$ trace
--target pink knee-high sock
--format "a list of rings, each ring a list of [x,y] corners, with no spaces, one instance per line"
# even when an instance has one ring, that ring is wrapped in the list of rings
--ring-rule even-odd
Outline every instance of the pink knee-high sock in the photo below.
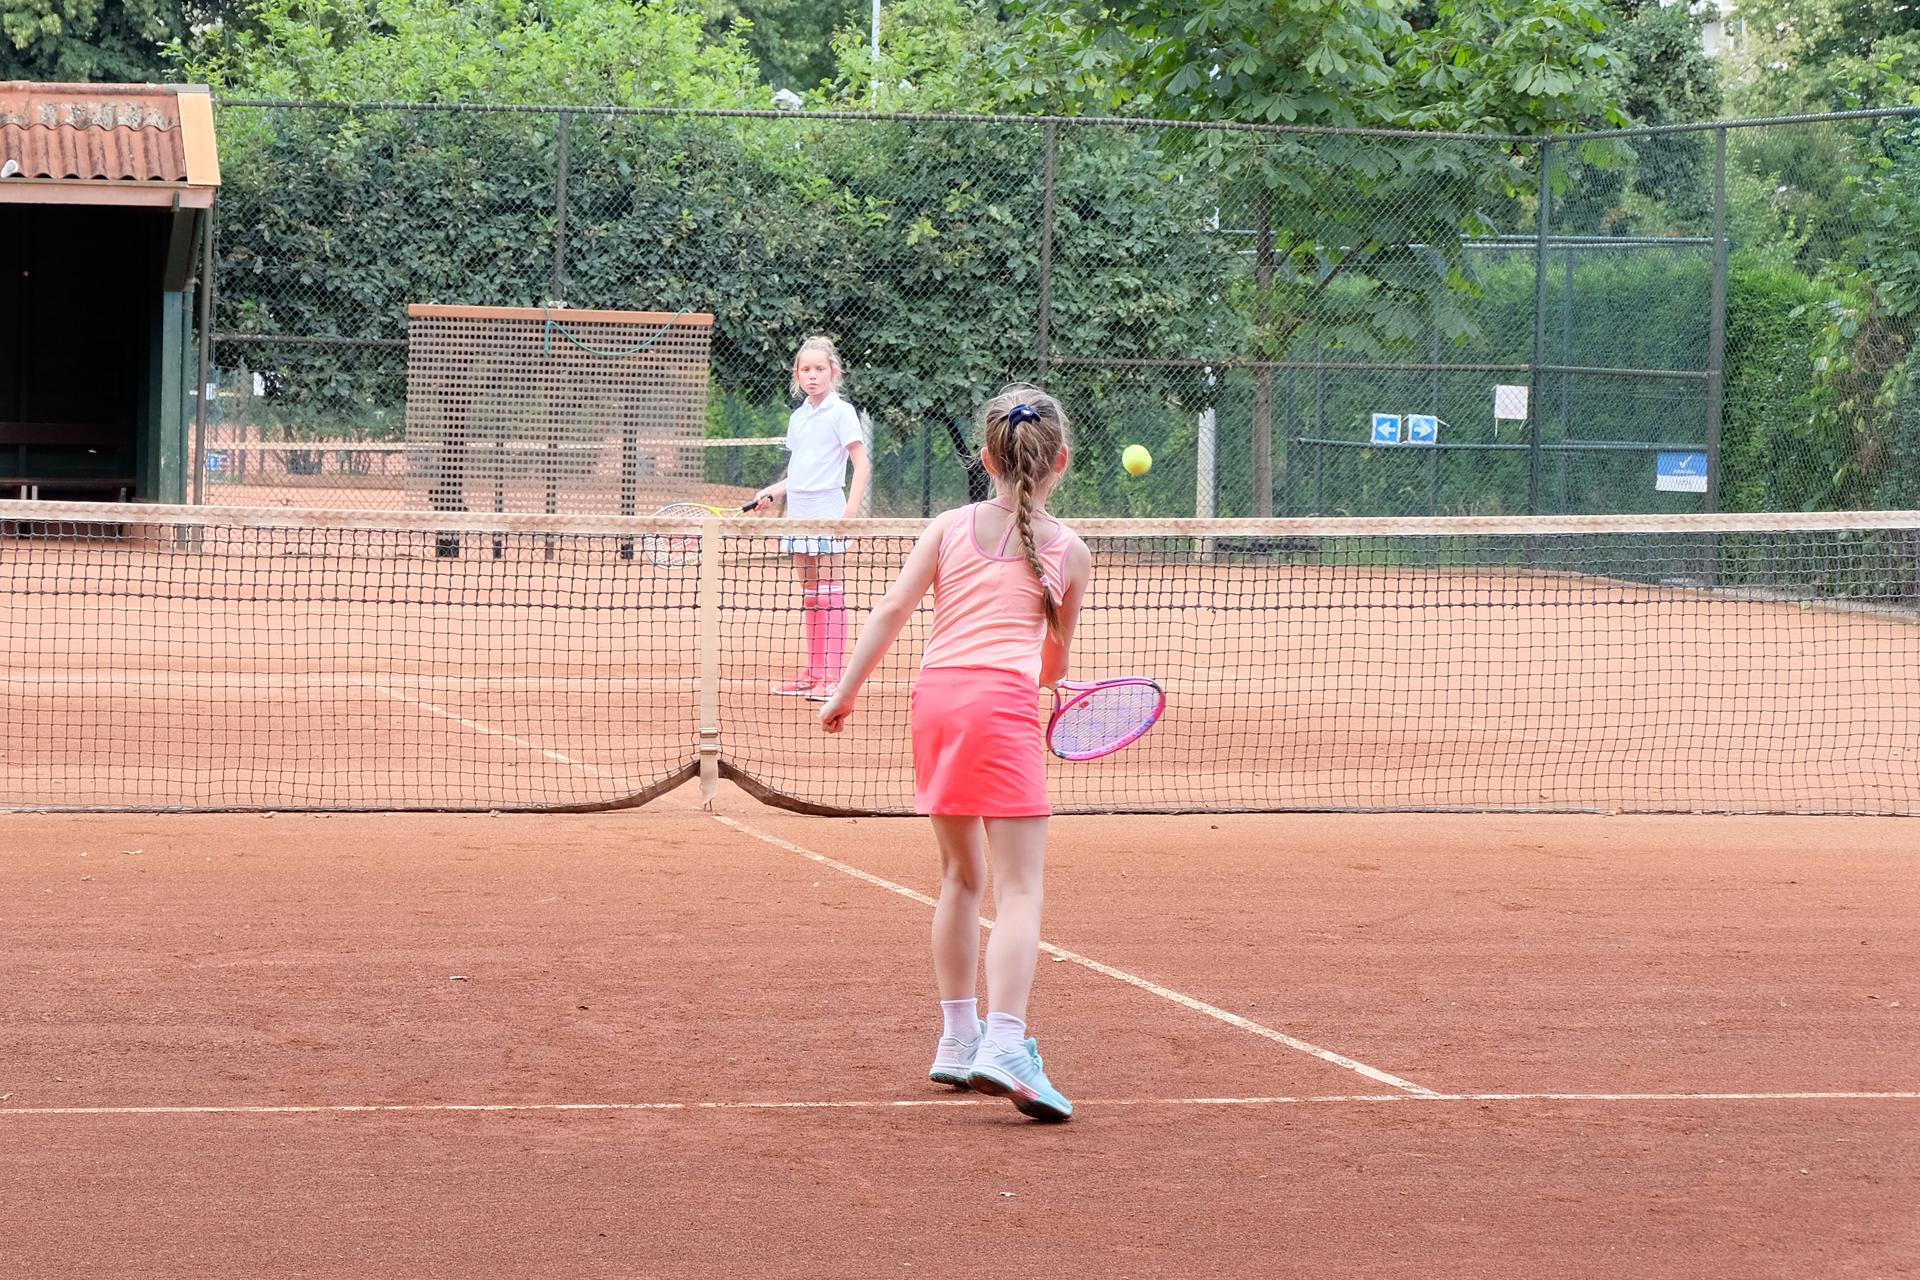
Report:
[[[843,673],[847,638],[847,616],[842,585],[838,583],[823,583],[817,587],[821,636],[822,679],[829,683],[837,683]]]
[[[803,589],[803,623],[808,653],[807,678],[818,683],[827,678],[825,667],[825,642],[822,607],[817,587],[809,586]]]

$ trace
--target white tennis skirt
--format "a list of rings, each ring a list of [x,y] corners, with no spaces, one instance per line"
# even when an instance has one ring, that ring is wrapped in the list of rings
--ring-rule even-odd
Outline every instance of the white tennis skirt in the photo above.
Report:
[[[797,519],[838,519],[845,511],[846,497],[844,490],[832,489],[819,491],[803,491],[789,490],[786,495],[787,517]],[[813,555],[840,554],[846,551],[846,539],[821,536],[782,536],[781,551],[792,554]]]

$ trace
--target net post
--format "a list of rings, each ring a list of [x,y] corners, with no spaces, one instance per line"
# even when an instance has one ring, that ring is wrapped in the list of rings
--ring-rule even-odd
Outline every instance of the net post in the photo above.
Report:
[[[721,746],[719,720],[719,600],[721,536],[718,521],[706,520],[701,523],[698,585],[699,717],[698,762],[702,807],[711,810],[717,795]]]

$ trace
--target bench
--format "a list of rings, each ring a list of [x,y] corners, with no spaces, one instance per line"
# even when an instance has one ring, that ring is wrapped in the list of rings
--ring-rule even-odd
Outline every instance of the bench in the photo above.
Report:
[[[130,501],[138,487],[138,478],[121,473],[121,456],[131,444],[131,428],[114,424],[26,422],[0,421],[0,491],[0,495],[25,500],[60,498],[70,500]],[[108,455],[102,459],[112,465],[102,471],[49,471],[33,465],[29,451],[57,449]]]

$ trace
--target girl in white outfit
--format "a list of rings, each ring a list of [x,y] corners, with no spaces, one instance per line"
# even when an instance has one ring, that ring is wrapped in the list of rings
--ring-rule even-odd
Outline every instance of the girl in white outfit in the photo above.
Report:
[[[832,519],[858,513],[870,481],[870,462],[858,414],[837,392],[844,370],[832,340],[816,335],[803,342],[793,361],[791,391],[804,399],[789,418],[786,446],[790,456],[787,475],[756,494],[756,510],[764,510],[784,496],[789,519]],[[792,554],[802,589],[803,626],[807,645],[807,665],[796,677],[775,685],[773,692],[825,701],[837,687],[845,660],[847,628],[842,570],[846,540],[822,536],[791,536],[781,538],[782,550]],[[849,462],[852,469],[851,491],[846,488]]]

